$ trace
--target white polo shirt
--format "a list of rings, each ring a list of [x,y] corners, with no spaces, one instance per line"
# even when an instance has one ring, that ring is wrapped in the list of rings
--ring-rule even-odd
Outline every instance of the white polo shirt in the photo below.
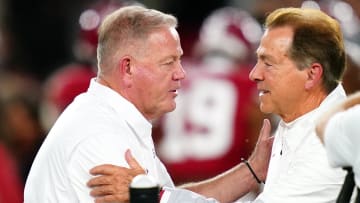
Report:
[[[325,134],[324,138],[325,148],[327,152],[330,165],[334,167],[342,167],[349,166],[353,167],[354,176],[357,187],[360,187],[360,121],[360,105],[356,105],[351,108],[347,109],[346,111],[340,112],[333,116],[329,121],[325,129]]]
[[[78,96],[68,107],[58,119],[54,125],[40,149],[34,161],[25,186],[24,199],[24,203],[59,203],[92,202],[95,200],[89,195],[90,190],[86,185],[87,181],[93,177],[89,174],[89,170],[96,165],[107,163],[128,167],[124,157],[125,151],[130,148],[133,155],[138,161],[148,172],[152,176],[163,186],[174,187],[173,183],[165,168],[158,158],[155,153],[153,141],[151,135],[152,126],[133,105],[114,91],[98,83],[93,79],[87,92]]]
[[[308,113],[289,123],[281,121],[276,132],[264,191],[259,195],[255,202],[276,203],[292,203],[297,202],[316,203],[335,202],[341,188],[345,175],[345,171],[341,169],[337,169],[333,168],[329,165],[324,147],[315,133],[315,124],[319,116],[330,107],[334,104],[346,98],[345,91],[340,84],[321,104],[318,108]]]

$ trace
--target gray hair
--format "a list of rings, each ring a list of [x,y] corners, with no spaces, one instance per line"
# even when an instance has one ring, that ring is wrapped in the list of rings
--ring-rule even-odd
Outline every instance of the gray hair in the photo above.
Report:
[[[119,53],[128,51],[134,44],[143,43],[152,32],[164,27],[177,27],[178,21],[173,15],[163,13],[154,9],[150,9],[140,6],[126,6],[120,8],[107,16],[102,23],[98,31],[98,39],[97,56],[99,71],[106,71],[100,69],[111,69],[112,65],[112,58],[117,56]]]

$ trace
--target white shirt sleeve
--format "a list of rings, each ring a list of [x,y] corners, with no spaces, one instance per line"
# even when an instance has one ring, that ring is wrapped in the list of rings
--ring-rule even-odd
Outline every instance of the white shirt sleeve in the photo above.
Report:
[[[357,157],[360,151],[359,149],[360,137],[360,105],[355,106],[343,112],[340,112],[333,116],[329,121],[325,129],[325,133],[324,140],[326,150],[328,155],[329,163],[334,167],[338,167],[351,166],[357,162]]]
[[[73,154],[67,168],[71,184],[74,189],[77,196],[80,202],[92,202],[95,200],[90,195],[90,188],[87,187],[86,183],[93,177],[89,173],[90,169],[98,165],[107,163],[108,164],[113,164],[128,167],[128,165],[125,160],[124,156],[126,148],[126,144],[120,146],[116,140],[116,135],[105,135],[97,136],[92,136],[79,144],[72,154]],[[105,139],[104,136],[111,136]],[[115,139],[111,139],[112,136]]]
[[[177,202],[196,203],[219,203],[218,201],[212,198],[207,198],[191,191],[189,190],[182,189],[178,188],[170,188],[164,187],[163,189],[164,191],[162,196],[160,200],[160,203],[173,203]]]

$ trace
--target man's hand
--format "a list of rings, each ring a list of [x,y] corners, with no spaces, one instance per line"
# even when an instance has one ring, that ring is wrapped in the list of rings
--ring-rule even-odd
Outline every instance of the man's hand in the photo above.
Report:
[[[127,150],[125,154],[125,158],[130,167],[131,168],[127,168],[108,164],[100,165],[95,167],[90,170],[90,174],[97,176],[91,179],[87,184],[91,189],[90,195],[95,196],[95,203],[120,202],[129,202],[129,186],[131,182],[134,177],[140,174],[144,174],[145,172],[138,162],[132,157],[130,150]]]
[[[263,125],[261,129],[257,143],[252,154],[249,159],[249,162],[252,167],[255,171],[256,174],[260,179],[262,181],[266,180],[266,176],[270,159],[270,157],[272,149],[272,145],[274,138],[270,133],[271,133],[271,127],[270,122],[268,119],[264,119]]]

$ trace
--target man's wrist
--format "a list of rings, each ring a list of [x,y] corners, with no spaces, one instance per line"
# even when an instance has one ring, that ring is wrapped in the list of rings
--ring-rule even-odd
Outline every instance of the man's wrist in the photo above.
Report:
[[[245,164],[248,169],[258,184],[262,184],[261,183],[265,184],[265,181],[262,181],[262,180],[258,174],[259,174],[261,173],[257,173],[248,160],[241,158],[241,162]]]

